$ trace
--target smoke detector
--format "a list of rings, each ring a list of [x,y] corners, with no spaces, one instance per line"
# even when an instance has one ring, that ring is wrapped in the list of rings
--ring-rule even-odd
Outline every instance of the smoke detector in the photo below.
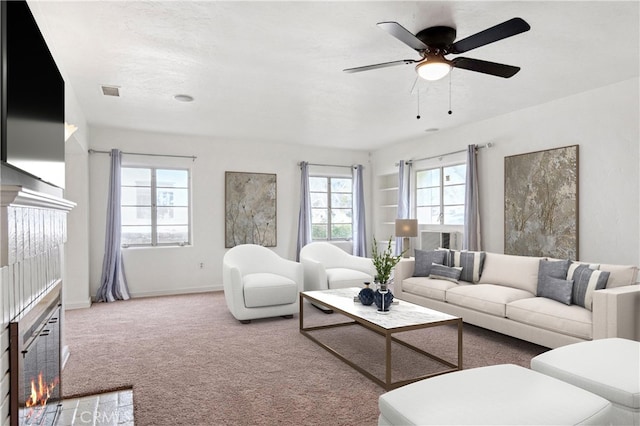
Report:
[[[191,102],[195,99],[190,95],[186,94],[177,94],[173,96],[175,100],[181,102]]]

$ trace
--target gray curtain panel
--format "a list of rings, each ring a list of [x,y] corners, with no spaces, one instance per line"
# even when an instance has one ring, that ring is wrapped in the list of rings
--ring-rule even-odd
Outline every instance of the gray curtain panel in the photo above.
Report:
[[[481,250],[480,216],[479,206],[478,183],[477,156],[477,149],[476,145],[469,145],[467,151],[467,163],[466,182],[465,203],[464,226],[464,231],[462,248],[465,250],[477,251]]]
[[[303,247],[312,241],[311,226],[311,206],[309,184],[309,166],[308,162],[301,162],[300,166],[301,170],[300,197],[300,204],[298,230],[296,257],[296,261],[300,260],[299,255],[302,248]]]
[[[105,241],[105,249],[101,280],[101,284],[97,292],[96,297],[97,301],[102,302],[112,302],[118,300],[126,300],[130,298],[123,265],[121,249],[121,152],[116,149],[112,149],[111,154],[111,164],[109,189],[107,211],[107,219]]]
[[[406,162],[402,159],[398,165],[398,198],[397,219],[409,219],[410,210],[410,190],[411,162]],[[395,255],[399,255],[402,253],[403,239],[402,237],[396,237],[395,251]]]
[[[366,257],[367,244],[366,239],[365,212],[363,181],[363,165],[357,165],[352,169],[353,177],[353,254],[357,256]]]

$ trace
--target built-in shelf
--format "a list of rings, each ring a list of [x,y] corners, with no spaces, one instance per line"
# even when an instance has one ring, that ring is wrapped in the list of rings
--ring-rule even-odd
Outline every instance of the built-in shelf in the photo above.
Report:
[[[397,216],[398,202],[398,177],[397,173],[389,173],[391,174],[379,175],[377,178],[377,193],[376,195],[377,215],[375,235],[384,236],[385,244],[389,236],[395,234],[395,220]]]

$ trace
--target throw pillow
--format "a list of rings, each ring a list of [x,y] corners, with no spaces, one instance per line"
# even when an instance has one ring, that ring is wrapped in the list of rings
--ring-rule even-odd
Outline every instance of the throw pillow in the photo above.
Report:
[[[573,275],[574,279],[574,284],[572,294],[572,300],[574,304],[582,306],[589,310],[592,310],[593,292],[596,290],[605,289],[610,273],[604,271],[591,269],[588,265],[580,265],[575,270]]]
[[[547,277],[550,277],[560,279],[567,279],[567,273],[571,260],[558,260],[552,261],[544,259],[539,260],[538,281],[538,286],[537,295],[541,296],[540,292],[541,288],[545,286],[545,281]]]
[[[576,268],[581,265],[588,265],[590,269],[598,270],[600,268],[600,264],[587,264],[579,262],[573,262],[571,263],[567,272],[567,276],[566,279],[569,280],[573,280],[573,275],[575,271]]]
[[[431,270],[432,264],[443,264],[445,259],[445,252],[436,250],[432,251],[428,251],[415,249],[415,263],[413,277],[425,277],[429,276]]]
[[[461,280],[474,283],[478,282],[481,276],[486,255],[485,252],[469,251],[457,251],[451,250],[451,261],[450,266],[458,267],[462,267],[462,272],[460,278]]]
[[[566,280],[547,276],[543,283],[544,284],[538,286],[538,296],[552,299],[570,306],[572,299],[572,292],[574,284],[574,280]]]
[[[433,264],[431,268],[431,272],[429,278],[436,279],[442,279],[452,281],[457,283],[460,277],[462,271],[462,267],[451,267],[437,264]]]

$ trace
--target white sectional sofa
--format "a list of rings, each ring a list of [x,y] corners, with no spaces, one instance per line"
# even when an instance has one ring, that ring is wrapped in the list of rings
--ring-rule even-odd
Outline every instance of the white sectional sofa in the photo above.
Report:
[[[475,263],[475,277],[469,278],[473,265],[466,264],[468,281],[435,278],[431,276],[414,276],[415,258],[403,259],[395,268],[393,291],[395,297],[443,312],[462,317],[465,322],[551,348],[584,341],[609,337],[619,337],[640,340],[640,286],[637,282],[637,266],[602,264],[587,265],[592,269],[609,273],[605,288],[589,292],[589,304],[592,310],[576,304],[568,304],[546,297],[538,297],[539,269],[547,270],[540,260],[550,263],[551,259],[482,252],[483,264]],[[421,271],[424,263],[423,253],[417,252]],[[573,261],[571,270],[578,264]]]

